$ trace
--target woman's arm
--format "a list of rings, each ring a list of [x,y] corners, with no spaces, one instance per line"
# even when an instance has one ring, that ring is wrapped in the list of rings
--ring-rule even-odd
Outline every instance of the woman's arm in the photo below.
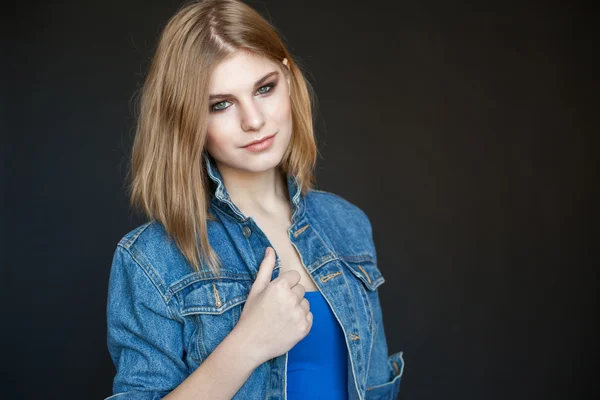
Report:
[[[193,373],[164,399],[173,400],[196,399],[194,400],[213,399],[217,400],[224,399],[231,399],[246,381],[250,375],[261,363],[251,356],[247,351],[250,347],[245,342],[243,334],[234,329],[215,349],[207,358]]]
[[[176,307],[164,300],[164,286],[155,272],[145,264],[139,263],[129,250],[118,246],[113,258],[109,281],[107,309],[107,343],[110,354],[117,371],[113,383],[113,395],[106,399],[125,400],[130,399],[141,400],[176,399],[231,399],[252,373],[264,361],[251,352],[253,347],[245,341],[245,335],[235,328],[191,375],[184,360],[183,323],[174,316]]]
[[[400,382],[404,368],[403,352],[389,353],[387,338],[384,324],[383,311],[379,296],[379,288],[377,291],[369,294],[372,301],[370,303],[373,314],[375,334],[371,352],[371,356],[368,364],[369,368],[367,379],[365,400],[378,399],[396,399],[400,389]],[[364,225],[366,232],[371,253],[377,266],[377,254],[372,227],[369,217],[361,209],[364,219]]]

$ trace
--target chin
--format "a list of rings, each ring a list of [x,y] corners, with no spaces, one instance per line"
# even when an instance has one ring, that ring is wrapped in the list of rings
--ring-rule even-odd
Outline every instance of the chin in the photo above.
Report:
[[[277,152],[279,153],[266,154],[262,154],[258,156],[250,157],[244,157],[244,161],[242,165],[243,169],[250,171],[257,172],[262,172],[277,167],[281,161],[283,157],[283,153]]]

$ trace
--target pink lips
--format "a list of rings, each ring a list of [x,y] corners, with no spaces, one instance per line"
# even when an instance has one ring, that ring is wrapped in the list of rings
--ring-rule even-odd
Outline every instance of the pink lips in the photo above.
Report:
[[[268,137],[258,142],[255,142],[242,148],[255,152],[264,150],[270,147],[274,141],[275,135],[276,134],[273,135]]]

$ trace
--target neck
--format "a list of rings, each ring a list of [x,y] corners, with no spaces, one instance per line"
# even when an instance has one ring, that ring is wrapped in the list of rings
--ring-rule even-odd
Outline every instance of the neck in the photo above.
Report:
[[[227,191],[234,204],[247,216],[266,215],[279,215],[290,207],[288,190],[285,174],[278,168],[273,168],[266,171],[259,172],[243,171],[216,162],[220,173]]]

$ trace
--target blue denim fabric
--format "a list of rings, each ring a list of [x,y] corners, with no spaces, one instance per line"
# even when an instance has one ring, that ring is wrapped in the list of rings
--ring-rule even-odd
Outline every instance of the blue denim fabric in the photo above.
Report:
[[[219,277],[208,272],[195,272],[158,221],[149,221],[128,233],[118,242],[110,272],[107,307],[107,346],[116,369],[113,385],[113,394],[106,399],[135,400],[161,399],[176,387],[199,366],[236,325],[266,249],[271,243],[251,217],[247,217],[232,203],[213,158],[205,154],[209,176],[215,184],[209,210],[218,220],[209,222],[207,227],[210,243],[224,264]],[[311,190],[303,196],[294,176],[287,174],[287,180],[292,210],[292,224],[289,229],[289,239],[297,250],[306,269],[332,309],[344,332],[348,354],[348,400],[393,400],[397,398],[404,365],[401,352],[389,355],[378,292],[384,278],[378,266],[369,218],[361,209],[339,196],[325,191]],[[286,399],[286,373],[288,353],[259,365],[232,399]],[[280,260],[277,254],[272,279],[280,274]]]

